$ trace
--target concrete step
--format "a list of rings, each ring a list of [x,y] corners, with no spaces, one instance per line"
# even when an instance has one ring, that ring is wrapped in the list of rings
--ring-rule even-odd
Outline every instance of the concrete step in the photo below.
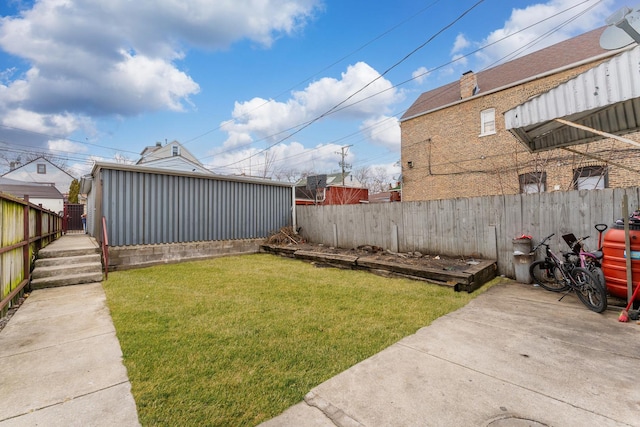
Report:
[[[46,277],[61,276],[65,276],[74,274],[95,273],[102,273],[102,264],[99,262],[89,262],[91,263],[69,264],[55,265],[35,268],[32,273],[32,279],[38,279]]]
[[[38,251],[38,259],[54,258],[58,258],[80,256],[89,254],[100,253],[100,248],[96,247],[82,248],[66,248],[64,249],[46,247]]]
[[[33,279],[31,282],[31,289],[40,289],[53,287],[66,286],[87,283],[101,282],[103,277],[101,272],[97,273],[91,273],[77,274],[63,275],[52,277],[45,277],[37,279]]]
[[[94,263],[101,263],[101,255],[98,253],[92,253],[88,255],[81,255],[69,257],[49,258],[38,258],[35,262],[35,268],[46,267],[61,265],[77,264]]]

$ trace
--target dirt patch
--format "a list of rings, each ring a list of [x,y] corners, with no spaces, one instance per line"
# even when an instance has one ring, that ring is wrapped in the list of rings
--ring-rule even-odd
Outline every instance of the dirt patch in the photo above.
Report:
[[[377,246],[369,245],[364,245],[350,249],[330,247],[322,244],[316,244],[305,242],[280,245],[289,249],[306,251],[363,257],[370,257],[378,260],[397,263],[398,264],[427,267],[434,269],[450,271],[464,271],[471,265],[478,265],[478,260],[468,257],[456,257],[428,254],[424,254],[419,252],[397,253],[391,252]]]
[[[457,257],[445,256],[434,254],[424,254],[420,252],[395,253],[373,245],[363,245],[350,249],[331,247],[321,244],[317,244],[306,242],[291,226],[282,228],[277,232],[270,236],[265,243],[269,245],[286,248],[292,250],[296,250],[362,257],[371,257],[377,260],[409,265],[449,271],[464,271],[470,265],[475,265],[479,264],[478,260],[471,257]]]

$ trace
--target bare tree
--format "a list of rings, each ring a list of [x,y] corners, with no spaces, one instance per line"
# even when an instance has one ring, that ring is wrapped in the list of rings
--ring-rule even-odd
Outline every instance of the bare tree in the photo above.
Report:
[[[353,171],[352,173],[355,179],[361,183],[364,187],[368,188],[371,193],[377,193],[389,190],[393,183],[390,181],[385,168],[380,166],[373,168],[365,166]]]
[[[114,161],[119,164],[130,165],[134,164],[135,162],[130,158],[121,153],[116,153],[114,156]]]

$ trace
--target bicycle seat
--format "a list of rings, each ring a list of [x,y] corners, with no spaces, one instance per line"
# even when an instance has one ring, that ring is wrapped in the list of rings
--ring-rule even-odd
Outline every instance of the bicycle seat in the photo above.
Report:
[[[596,250],[598,251],[588,252],[587,253],[592,255],[595,258],[599,260],[603,258],[603,251],[600,250]]]

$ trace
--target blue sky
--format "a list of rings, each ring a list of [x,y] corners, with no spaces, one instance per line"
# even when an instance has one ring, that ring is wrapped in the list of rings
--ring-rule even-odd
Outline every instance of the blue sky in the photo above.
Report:
[[[0,158],[0,173],[7,170],[8,161],[27,152],[48,152],[61,158],[77,177],[89,171],[94,160],[129,162],[137,160],[145,146],[176,139],[215,173],[267,176],[285,181],[304,173],[337,173],[341,147],[349,146],[346,162],[356,171],[366,167],[392,181],[399,176],[400,142],[399,118],[420,93],[458,79],[465,70],[478,71],[516,53],[530,41],[537,41],[531,49],[539,49],[605,24],[605,18],[624,5],[637,6],[620,0],[552,0],[548,1],[460,0],[400,0],[381,2],[354,0],[235,0],[231,2],[191,0],[39,0],[6,0],[0,3]]]

